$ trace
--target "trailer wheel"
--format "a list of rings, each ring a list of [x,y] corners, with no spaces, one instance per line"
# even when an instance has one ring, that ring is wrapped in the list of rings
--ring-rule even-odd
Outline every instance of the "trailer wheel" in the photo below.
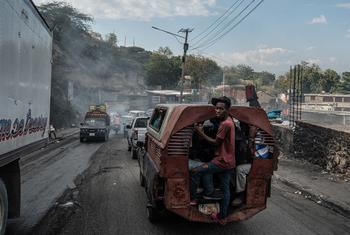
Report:
[[[8,213],[8,200],[6,187],[3,181],[0,178],[0,235],[4,235],[5,233],[7,221]]]
[[[147,206],[147,217],[150,222],[153,223],[157,222],[159,219],[159,214],[156,208],[155,208],[151,206]]]

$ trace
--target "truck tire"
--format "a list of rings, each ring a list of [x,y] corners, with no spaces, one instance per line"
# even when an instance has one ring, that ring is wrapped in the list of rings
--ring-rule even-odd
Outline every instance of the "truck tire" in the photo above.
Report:
[[[157,209],[151,206],[147,206],[147,217],[150,222],[153,223],[157,222],[159,219],[159,213]]]
[[[0,181],[0,235],[4,235],[5,233],[7,221],[8,213],[8,200],[6,187],[1,178]]]
[[[81,137],[80,140],[80,142],[84,142],[84,138]]]

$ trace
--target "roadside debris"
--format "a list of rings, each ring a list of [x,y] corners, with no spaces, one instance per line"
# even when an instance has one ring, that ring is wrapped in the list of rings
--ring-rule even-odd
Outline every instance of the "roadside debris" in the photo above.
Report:
[[[297,194],[301,195],[302,193],[302,192],[298,190],[298,191],[293,192],[296,194]]]
[[[67,208],[68,207],[72,207],[74,204],[74,202],[70,201],[65,203],[60,205],[60,207],[63,207]]]

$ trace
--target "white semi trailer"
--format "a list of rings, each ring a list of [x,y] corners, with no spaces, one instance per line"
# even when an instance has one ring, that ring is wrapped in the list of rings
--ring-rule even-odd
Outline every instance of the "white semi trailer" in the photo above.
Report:
[[[0,115],[0,234],[5,234],[7,219],[15,218],[20,216],[20,203],[21,199],[20,188],[20,175],[19,158],[29,151],[36,149],[47,143],[49,126],[51,82],[52,38],[52,33],[44,20],[31,0],[0,0]]]

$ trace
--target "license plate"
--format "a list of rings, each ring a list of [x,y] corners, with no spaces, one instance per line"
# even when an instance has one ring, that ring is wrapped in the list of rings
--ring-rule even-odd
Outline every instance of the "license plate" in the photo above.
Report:
[[[89,136],[95,136],[95,133],[89,133]]]

